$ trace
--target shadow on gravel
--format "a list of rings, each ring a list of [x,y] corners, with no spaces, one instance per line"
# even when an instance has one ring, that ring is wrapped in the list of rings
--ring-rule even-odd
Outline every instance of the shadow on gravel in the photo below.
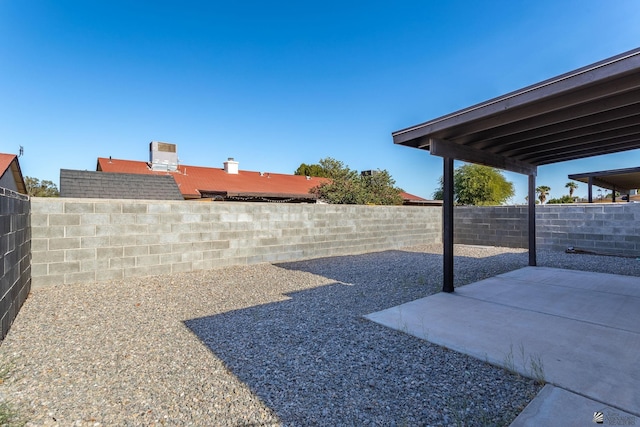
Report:
[[[461,423],[465,425],[508,425],[539,389],[529,381],[516,377],[483,362],[367,321],[361,316],[437,292],[441,285],[441,255],[412,252],[389,251],[381,253],[320,259],[277,265],[281,268],[309,272],[337,281],[333,284],[287,294],[288,300],[186,321],[187,327],[276,413],[285,425],[440,425]],[[520,254],[504,254],[500,266],[514,264],[512,269],[521,267],[527,260]],[[457,257],[457,262],[478,268],[492,260]]]

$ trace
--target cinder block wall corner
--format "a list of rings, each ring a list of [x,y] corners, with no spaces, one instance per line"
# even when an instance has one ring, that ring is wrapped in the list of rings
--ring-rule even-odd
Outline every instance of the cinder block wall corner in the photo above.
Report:
[[[0,316],[1,334],[0,339],[4,339],[10,327],[31,290],[31,240],[30,217],[30,202],[28,197],[8,189],[0,187]]]

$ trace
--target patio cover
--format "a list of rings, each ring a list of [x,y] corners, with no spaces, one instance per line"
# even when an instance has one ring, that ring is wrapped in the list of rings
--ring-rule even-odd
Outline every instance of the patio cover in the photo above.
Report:
[[[613,191],[613,201],[615,201],[615,193],[616,191],[630,195],[631,191],[640,188],[640,166],[634,168],[630,168],[592,172],[568,175],[568,178],[588,184],[588,201],[592,204],[592,186],[595,185],[602,188],[608,189]],[[631,200],[628,196],[627,201]]]
[[[640,48],[633,50],[444,116],[392,133],[394,143],[426,150],[444,159],[444,185],[443,222],[444,268],[443,291],[453,293],[453,161],[458,160],[490,166],[528,175],[529,225],[529,265],[536,266],[535,243],[535,181],[537,166],[640,148]]]

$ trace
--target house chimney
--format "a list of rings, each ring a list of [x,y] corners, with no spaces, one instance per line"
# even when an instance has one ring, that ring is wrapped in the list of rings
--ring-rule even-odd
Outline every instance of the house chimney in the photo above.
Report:
[[[234,158],[228,158],[228,159],[224,164],[224,169],[226,173],[231,174],[238,174],[238,167],[239,163],[235,161],[234,162]]]

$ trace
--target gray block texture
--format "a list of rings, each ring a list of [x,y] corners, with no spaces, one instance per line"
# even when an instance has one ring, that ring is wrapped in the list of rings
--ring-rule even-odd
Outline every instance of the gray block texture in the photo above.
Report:
[[[39,219],[31,231],[38,244],[33,251],[33,287],[88,282],[99,282],[129,277],[208,269],[231,265],[289,261],[396,249],[407,246],[440,242],[441,236],[441,211],[440,207],[324,205],[308,204],[208,202],[62,198],[32,198],[33,215]]]
[[[528,215],[526,206],[462,206],[454,208],[454,243],[460,244],[494,246],[524,248],[528,247]]]
[[[606,204],[577,204],[536,206],[536,245],[538,249],[558,250],[563,251],[570,247],[581,250],[613,255],[636,257],[640,257],[640,204],[632,203]],[[454,208],[455,243],[463,244],[528,248],[528,215],[526,206],[505,206],[465,207]]]
[[[33,221],[31,232],[35,241],[32,254],[32,287],[83,282],[100,282],[127,277],[217,268],[225,266],[269,262],[279,262],[389,250],[414,245],[441,242],[442,212],[440,207],[329,205],[307,204],[127,200],[119,199],[31,198]],[[575,204],[536,206],[536,241],[538,249],[565,250],[568,246],[596,252],[640,257],[640,204]],[[487,246],[528,247],[527,210],[526,206],[494,206],[490,207],[456,207],[454,211],[455,243]]]
[[[30,291],[31,285],[31,241],[30,218],[30,203],[28,197],[5,188],[0,188],[0,328],[0,339],[4,339],[20,309]]]

